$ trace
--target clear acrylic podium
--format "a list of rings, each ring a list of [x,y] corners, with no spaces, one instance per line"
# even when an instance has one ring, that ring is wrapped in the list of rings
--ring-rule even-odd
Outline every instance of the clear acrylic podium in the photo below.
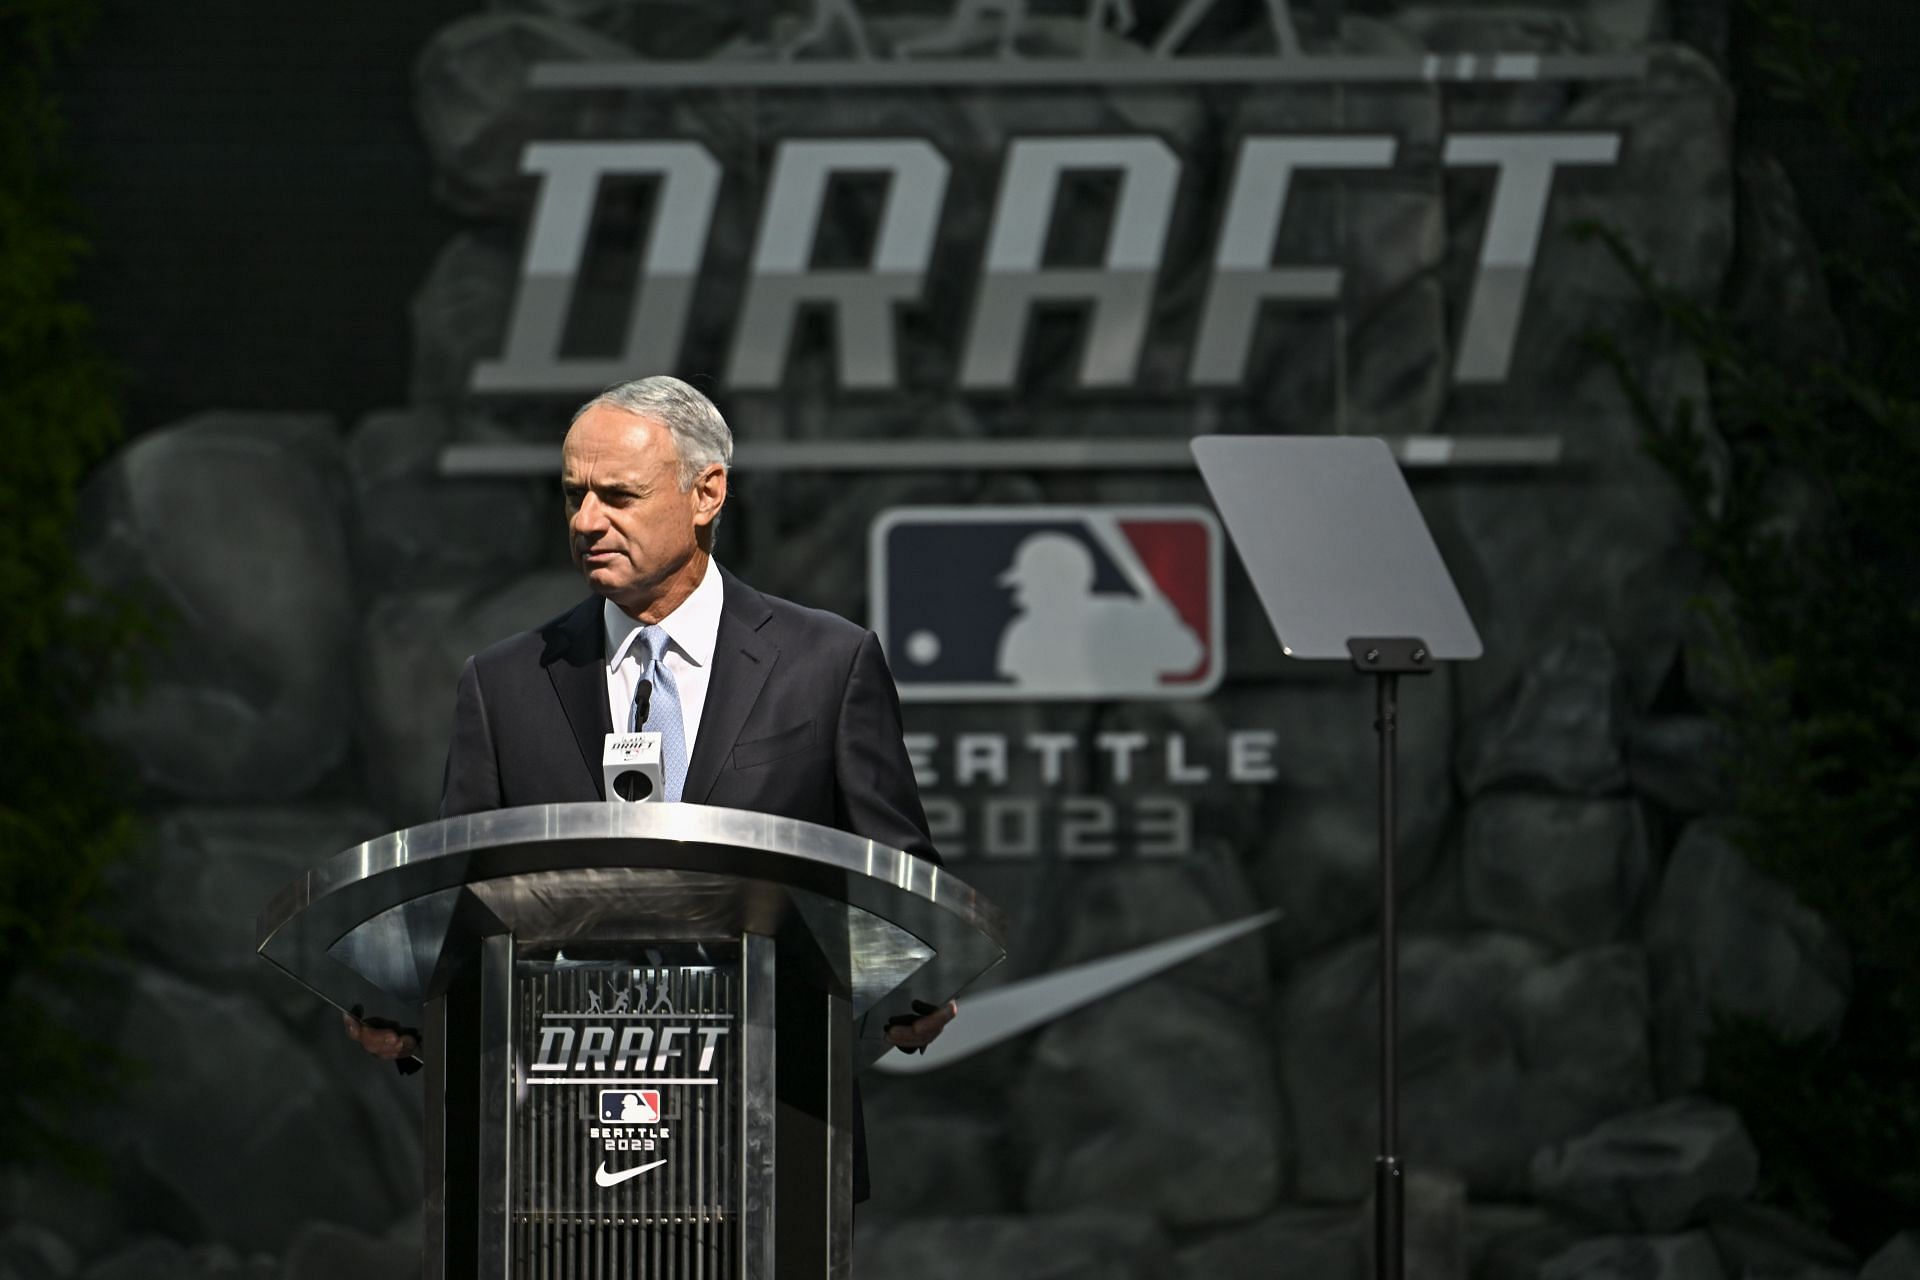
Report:
[[[434,1280],[631,1277],[726,1280],[846,1276],[851,1260],[852,1073],[887,1051],[887,1022],[953,996],[1004,957],[1005,917],[944,869],[844,832],[765,814],[684,804],[584,803],[499,810],[404,829],[336,855],[279,894],[259,918],[259,953],[331,1003],[401,1017],[420,1007],[426,1087],[426,1275]]]

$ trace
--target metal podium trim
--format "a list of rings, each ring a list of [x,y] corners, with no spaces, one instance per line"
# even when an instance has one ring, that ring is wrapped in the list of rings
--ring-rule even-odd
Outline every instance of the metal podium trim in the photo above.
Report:
[[[631,937],[634,925],[696,915],[699,931],[711,937],[818,927],[818,902],[836,903],[904,931],[923,944],[926,958],[910,971],[899,969],[899,949],[851,916],[847,944],[869,937],[881,951],[855,1003],[855,1065],[863,1067],[886,1051],[886,1020],[910,1012],[912,998],[943,1000],[960,991],[1004,957],[1008,922],[1002,912],[945,869],[874,841],[799,820],[740,810],[680,803],[577,803],[498,810],[422,824],[358,845],[321,863],[274,898],[259,917],[258,952],[302,984],[339,1007],[425,1003],[447,989],[449,941],[511,932],[525,939],[558,898],[604,902]],[[361,973],[352,961],[374,953],[407,955],[413,962]],[[356,948],[354,935],[365,926],[368,945]],[[863,956],[851,957],[857,985]]]

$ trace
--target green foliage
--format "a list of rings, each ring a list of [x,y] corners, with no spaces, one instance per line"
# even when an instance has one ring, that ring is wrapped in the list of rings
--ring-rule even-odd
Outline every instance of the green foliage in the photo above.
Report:
[[[1720,587],[1706,603],[1723,706],[1732,835],[1756,866],[1785,884],[1840,931],[1853,953],[1856,988],[1841,1035],[1831,1043],[1788,1044],[1752,1023],[1721,1024],[1709,1045],[1709,1090],[1741,1110],[1762,1153],[1763,1193],[1867,1250],[1920,1221],[1920,725],[1920,303],[1908,286],[1920,256],[1920,203],[1913,188],[1919,112],[1870,123],[1855,101],[1857,74],[1789,0],[1748,0],[1755,28],[1754,64],[1780,99],[1811,115],[1851,167],[1883,233],[1872,237],[1873,260],[1833,254],[1826,267],[1840,339],[1826,358],[1788,357],[1781,327],[1813,319],[1778,315],[1757,326],[1668,290],[1619,237],[1592,228],[1707,365],[1717,442],[1688,403],[1665,412],[1650,399],[1618,345],[1599,340],[1638,412],[1647,449],[1674,476],[1690,508],[1696,542]]]
[[[104,871],[128,846],[131,823],[79,722],[102,682],[122,674],[139,626],[130,610],[88,589],[71,548],[78,487],[87,470],[119,436],[119,419],[108,370],[90,345],[86,313],[67,294],[83,246],[63,187],[60,159],[62,123],[47,84],[59,59],[79,39],[91,6],[65,0],[8,0],[0,5],[0,457],[0,676],[0,1014],[7,1029],[7,1049],[0,1056],[0,1162],[42,1154],[73,1155],[59,1124],[62,1104],[88,1099],[110,1072],[105,1059],[48,1009],[45,996],[69,978],[68,964],[108,941],[90,913],[102,895]]]

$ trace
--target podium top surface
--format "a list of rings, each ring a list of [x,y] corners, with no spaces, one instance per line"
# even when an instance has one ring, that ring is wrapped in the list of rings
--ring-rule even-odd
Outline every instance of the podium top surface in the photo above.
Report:
[[[370,1012],[439,995],[464,942],[508,932],[518,941],[584,952],[616,943],[727,939],[748,932],[776,936],[805,932],[845,989],[857,1017],[873,1028],[913,1000],[949,999],[1004,957],[1007,923],[999,909],[945,869],[874,841],[812,823],[748,811],[678,803],[631,804],[590,802],[489,811],[410,827],[350,848],[322,862],[277,895],[258,918],[259,954],[342,1009],[363,1003]]]

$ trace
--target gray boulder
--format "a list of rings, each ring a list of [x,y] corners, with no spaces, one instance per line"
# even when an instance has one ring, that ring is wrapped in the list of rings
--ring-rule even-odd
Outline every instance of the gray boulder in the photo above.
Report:
[[[1588,0],[1582,7],[1582,15],[1590,35],[1590,43],[1597,50],[1636,51],[1651,42],[1669,37],[1672,20],[1667,0]]]
[[[368,415],[350,434],[346,451],[356,516],[351,523],[358,579],[365,594],[411,589],[490,584],[530,568],[564,540],[553,479],[442,477],[438,471],[441,448],[452,440],[448,419],[432,412],[386,411]]]
[[[919,783],[936,844],[954,874],[1006,910],[1009,917],[1008,959],[985,976],[977,991],[1049,970],[1062,943],[1060,923],[1072,906],[1079,878],[1070,860],[1043,855],[1036,839],[1017,855],[989,829],[987,803],[1000,798],[1094,793],[1086,757],[1071,753],[1058,780],[1045,782],[1038,752],[1015,748],[1031,733],[1069,734],[1079,741],[1092,731],[1093,713],[1083,704],[907,703],[902,712],[911,741],[932,740]],[[957,744],[964,734],[1005,735],[1010,745],[1006,783],[975,778],[963,786],[957,774]],[[1028,1036],[968,1061],[965,1071],[970,1082],[990,1079],[1009,1086],[1033,1044]]]
[[[1467,1216],[1470,1265],[1474,1280],[1536,1280],[1541,1265],[1586,1238],[1588,1233],[1537,1207],[1495,1204],[1469,1206]]]
[[[84,1280],[280,1280],[280,1267],[270,1255],[257,1254],[244,1258],[223,1244],[200,1244],[189,1247],[167,1237],[149,1236],[99,1261],[84,1273]]]
[[[485,9],[502,13],[523,13],[551,19],[598,32],[612,38],[624,40],[638,17],[641,7],[630,0],[486,0]]]
[[[423,48],[414,69],[416,115],[435,168],[437,193],[458,211],[475,214],[510,212],[526,185],[519,169],[525,145],[537,139],[575,136],[584,95],[543,93],[530,86],[528,73],[535,63],[621,59],[631,52],[614,40],[558,19],[527,14],[484,13],[462,18],[440,29]]]
[[[1729,66],[1733,7],[1727,0],[1665,0],[1673,38],[1697,50],[1723,70]]]
[[[1249,1219],[1270,1207],[1279,1192],[1281,1128],[1271,1042],[1264,1029],[1268,985],[1265,939],[1253,934],[1191,960],[1157,979],[1065,1017],[1040,1033],[1012,1102],[1013,1131],[1024,1140],[1026,1206],[1043,1212],[1100,1206],[1137,1209],[1180,1227]],[[1255,914],[1259,909],[1231,854],[1212,844],[1178,860],[1089,867],[1070,879],[1054,966],[1078,963]],[[1143,1098],[1166,1096],[1166,1080],[1179,1078],[1178,1103],[1142,1106]]]
[[[1860,1273],[1860,1280],[1920,1280],[1920,1231],[1906,1231],[1895,1235],[1882,1248],[1870,1258]]]
[[[1069,1015],[1042,1032],[1014,1102],[1015,1128],[1027,1144],[1025,1201],[1030,1210],[1046,1213],[1097,1207],[1125,1210],[1178,1226],[1244,1221],[1272,1207],[1280,1189],[1279,1119],[1270,1042],[1251,1016],[1217,999],[1161,978]]]
[[[127,1013],[115,1046],[143,1069],[140,1080],[113,1117],[97,1117],[123,1148],[128,1171],[151,1180],[151,1195],[163,1197],[183,1233],[248,1249],[281,1250],[302,1222],[315,1215],[368,1230],[384,1230],[401,1206],[420,1196],[417,1091],[402,1091],[392,1073],[371,1062],[340,1033],[338,1015],[327,1009],[296,1037],[261,1004],[240,996],[211,993],[159,972],[143,971],[131,975]]]
[[[0,1280],[65,1280],[75,1274],[78,1258],[72,1246],[58,1234],[41,1225],[25,1222],[15,1222],[0,1233]]]
[[[0,1221],[31,1227],[61,1242],[55,1248],[77,1253],[81,1264],[124,1243],[128,1205],[108,1184],[42,1164],[32,1165],[21,1163],[0,1176]]]
[[[436,256],[410,305],[412,348],[409,394],[412,404],[427,409],[444,410],[469,403],[473,368],[479,360],[497,358],[502,352],[518,279],[518,265],[508,249],[482,233],[462,232],[455,235]]]
[[[1388,20],[1409,48],[1420,52],[1480,54],[1491,48],[1567,52],[1585,43],[1574,5],[1556,5],[1556,13],[1541,13],[1542,6],[1465,7],[1446,4],[1409,4],[1397,7]],[[1579,94],[1579,87],[1564,81],[1544,79],[1530,82],[1516,82],[1496,94],[1460,94],[1439,90],[1434,97],[1445,99],[1445,117],[1449,133],[1551,128],[1561,121]]]
[[[1586,1241],[1571,1248],[1540,1266],[1539,1280],[1722,1280],[1726,1275],[1708,1237],[1699,1231],[1680,1235],[1656,1236],[1612,1236]]]
[[[1702,1089],[1706,1075],[1706,1008],[1691,961],[1684,953],[1656,948],[1648,954],[1653,1000],[1653,1039],[1656,1088],[1660,1097],[1675,1096]]]
[[[101,1260],[85,1272],[86,1280],[206,1280],[215,1273],[210,1271],[204,1260],[175,1240],[150,1235]]]
[[[1020,1180],[1015,1168],[1005,1107],[967,1107],[941,1095],[938,1105],[929,1105],[930,1090],[913,1081],[901,1086],[870,1077],[863,1085],[873,1196],[858,1209],[862,1223],[934,1215],[989,1215],[1015,1212],[1018,1207]]]
[[[1311,183],[1297,181],[1289,188],[1287,215],[1274,246],[1273,263],[1335,264],[1343,271],[1343,297],[1355,319],[1370,316],[1441,266],[1446,250],[1446,208],[1436,173],[1418,166],[1404,165],[1388,169],[1356,171],[1350,179]],[[1356,86],[1337,101],[1312,89],[1275,86],[1268,92],[1246,95],[1234,103],[1228,136],[1310,134],[1344,131],[1392,134],[1403,148],[1434,146],[1452,122],[1439,96],[1425,87]],[[1409,52],[1374,27],[1357,24],[1345,34],[1352,53],[1377,56]],[[1258,382],[1263,359],[1281,354],[1277,347],[1262,351],[1258,344],[1248,370]],[[1318,327],[1332,330],[1322,315]]]
[[[1449,347],[1446,339],[1448,302],[1438,280],[1424,277],[1358,317],[1349,335],[1347,383],[1338,415],[1328,424],[1344,434],[1393,436],[1426,434],[1439,430],[1450,387]],[[1405,234],[1418,228],[1393,228]]]
[[[1476,1195],[1515,1195],[1526,1191],[1530,1158],[1541,1145],[1588,1130],[1602,1119],[1652,1102],[1647,1031],[1648,999],[1644,959],[1637,948],[1615,944],[1556,959],[1539,944],[1506,933],[1460,937],[1412,935],[1402,941],[1400,1004],[1403,1149],[1410,1167],[1451,1168]],[[1364,937],[1296,970],[1280,1000],[1279,1025],[1283,1085],[1294,1129],[1297,1193],[1316,1199],[1354,1199],[1363,1194],[1376,1145],[1378,944]]]
[[[1721,1208],[1713,1214],[1708,1229],[1728,1272],[1745,1280],[1827,1280],[1835,1276],[1853,1277],[1859,1270],[1859,1257],[1847,1246],[1779,1208],[1755,1203],[1742,1203]]]
[[[1732,248],[1732,96],[1711,65],[1685,49],[1657,46],[1644,79],[1583,90],[1570,98],[1552,128],[1621,131],[1631,142],[1599,182],[1562,179],[1546,218],[1529,297],[1506,380],[1483,398],[1450,401],[1445,426],[1454,433],[1512,433],[1547,404],[1571,466],[1523,477],[1464,478],[1435,497],[1450,562],[1485,640],[1487,657],[1461,670],[1462,714],[1468,723],[1505,700],[1536,656],[1582,628],[1604,633],[1617,656],[1626,704],[1641,711],[1650,705],[1674,661],[1690,596],[1700,575],[1679,493],[1661,467],[1645,454],[1633,409],[1609,366],[1594,358],[1583,339],[1598,331],[1615,340],[1659,413],[1689,399],[1712,438],[1706,372],[1601,244],[1574,236],[1571,228],[1590,221],[1617,232],[1663,282],[1705,305],[1716,301]],[[1456,252],[1477,252],[1484,222],[1477,209],[1464,209],[1456,225]]]
[[[1449,363],[1445,296],[1434,276],[1446,256],[1446,208],[1437,175],[1430,167],[1404,166],[1347,178],[1324,173],[1316,183],[1296,182],[1289,192],[1287,216],[1274,244],[1273,262],[1337,266],[1342,274],[1343,324],[1316,307],[1277,311],[1254,328],[1244,374],[1253,417],[1308,433],[1415,434],[1434,430],[1446,399]],[[1442,130],[1440,98],[1424,87],[1370,86],[1356,88],[1336,102],[1322,93],[1278,87],[1235,102],[1225,136],[1351,131],[1390,133],[1407,149],[1433,146]],[[1378,25],[1361,19],[1346,23],[1338,39],[1338,52],[1357,55],[1405,54],[1410,48]],[[1213,263],[1197,254],[1167,296],[1193,298],[1193,327],[1211,282]]]
[[[82,563],[97,582],[156,602],[163,626],[162,650],[147,662],[148,685],[139,697],[117,693],[100,711],[95,728],[133,755],[145,780],[161,791],[199,800],[238,801],[291,798],[308,790],[344,759],[350,732],[350,701],[341,696],[349,665],[355,609],[344,521],[345,480],[340,443],[332,422],[321,415],[211,413],[144,434],[109,460],[90,482],[82,507],[90,517],[80,536]]]
[[[854,1273],[864,1280],[970,1280],[988,1275],[1000,1280],[1172,1280],[1180,1273],[1166,1236],[1152,1218],[1139,1215],[1091,1211],[1073,1214],[920,1218],[856,1235]]]
[[[1790,176],[1776,157],[1750,145],[1737,158],[1738,198],[1736,202],[1739,230],[1728,286],[1729,306],[1745,334],[1751,335],[1771,357],[1787,367],[1803,367],[1840,355],[1841,335],[1831,307],[1824,256],[1805,223]]]
[[[1694,607],[1689,608],[1683,625],[1681,665],[1686,691],[1693,701],[1708,712],[1726,712],[1735,709],[1744,695],[1746,680],[1727,653],[1724,642],[1724,628],[1736,603],[1730,588],[1721,580],[1715,577],[1703,583]]]
[[[1465,1183],[1449,1173],[1414,1169],[1403,1173],[1403,1264],[1406,1280],[1468,1280],[1470,1249]],[[1371,1192],[1363,1204],[1356,1224],[1362,1247],[1363,1273],[1378,1276],[1375,1250],[1376,1196]]]
[[[1325,316],[1308,311],[1279,314],[1258,328],[1248,356],[1246,376],[1256,421],[1285,421],[1305,434],[1420,435],[1440,430],[1450,377],[1445,294],[1436,280],[1423,277],[1369,306],[1350,308],[1348,327],[1329,324]],[[1420,228],[1389,224],[1371,231],[1419,236]],[[1418,214],[1415,196],[1407,197],[1406,207],[1389,211],[1409,220]],[[1371,242],[1384,259],[1393,257],[1382,239]]]
[[[532,14],[550,18],[593,31],[632,47],[642,58],[684,59],[708,56],[726,35],[738,30],[746,20],[739,10],[729,7],[675,9],[672,21],[660,21],[647,5],[628,0],[487,0],[486,8],[499,12]],[[774,17],[775,27],[798,20],[798,15],[781,14]]]
[[[1278,954],[1294,958],[1323,949],[1378,918],[1380,874],[1375,690],[1370,682],[1346,673],[1235,692],[1231,710],[1235,725],[1272,729],[1278,737],[1273,757],[1278,782],[1268,790],[1265,830],[1258,836],[1250,872],[1260,900],[1283,908],[1287,918],[1272,936]],[[1452,782],[1452,674],[1450,670],[1401,683],[1397,789],[1396,874],[1402,892],[1414,891],[1434,868],[1454,801]]]
[[[1707,716],[1683,715],[1642,719],[1633,724],[1627,738],[1627,763],[1633,791],[1678,814],[1698,815],[1723,806],[1726,793],[1723,756],[1726,749],[1725,733]]]
[[[398,1251],[390,1242],[327,1222],[312,1222],[301,1229],[288,1249],[282,1274],[285,1280],[330,1280],[350,1276],[373,1276],[390,1277],[394,1280],[410,1280],[420,1274],[423,1257],[417,1252],[410,1255]]]
[[[1200,843],[1181,857],[1086,865],[1060,880],[1064,892],[1053,920],[1048,962],[1054,968],[1102,959],[1119,952],[1253,916],[1263,910],[1230,846],[1217,839]],[[1182,963],[1161,979],[1184,990],[1208,994],[1224,1004],[1264,1017],[1272,994],[1265,934],[1285,928],[1284,918],[1263,932],[1254,932]]]
[[[1639,51],[1646,43],[1665,37],[1669,26],[1666,0],[1572,0],[1568,2],[1469,6],[1423,3],[1390,6],[1390,21],[1425,48],[1440,52],[1482,52],[1491,48],[1512,51],[1526,50],[1547,53],[1594,53]]]
[[[391,1257],[398,1259],[409,1257],[424,1257],[425,1233],[425,1202],[421,1201],[409,1207],[409,1211],[390,1228],[383,1239]]]
[[[1219,1278],[1268,1275],[1310,1277],[1314,1280],[1361,1280],[1362,1272],[1362,1236],[1366,1231],[1348,1210],[1288,1207],[1267,1215],[1251,1224],[1224,1230],[1182,1248],[1177,1256],[1182,1280],[1215,1280]]]
[[[1670,1232],[1697,1221],[1712,1206],[1741,1200],[1753,1192],[1758,1179],[1758,1155],[1736,1112],[1697,1098],[1681,1098],[1645,1111],[1610,1119],[1584,1135],[1543,1148],[1532,1161],[1532,1185],[1537,1196],[1606,1227],[1626,1232]]]
[[[431,819],[437,811],[458,677],[468,657],[498,640],[538,626],[586,598],[588,591],[573,569],[555,569],[526,575],[494,591],[470,592],[451,589],[391,594],[375,601],[364,622],[361,655],[361,733],[368,791],[392,825],[403,826]]]
[[[1708,300],[1727,278],[1734,248],[1735,185],[1732,147],[1735,101],[1731,86],[1710,62],[1685,46],[1658,43],[1646,49],[1649,73],[1643,78],[1598,86],[1572,100],[1563,122],[1570,129],[1620,129],[1631,141],[1604,182],[1582,186],[1554,205],[1561,230],[1588,218],[1619,233],[1668,285],[1695,299]],[[1595,308],[1595,319],[1611,320],[1631,310],[1645,316],[1650,306],[1632,280],[1594,259],[1604,248],[1564,236],[1549,237],[1549,251],[1539,266],[1571,272],[1554,302],[1555,340],[1564,335],[1557,327],[1582,306]],[[1587,359],[1578,350],[1536,347],[1537,355],[1567,367]],[[1637,349],[1672,343],[1665,332],[1622,333]]]
[[[175,972],[223,987],[252,987],[269,999],[293,996],[302,989],[261,961],[255,950],[255,920],[271,898],[328,857],[387,830],[385,820],[366,809],[336,805],[311,805],[281,808],[186,808],[164,814],[151,824],[139,855],[125,868],[115,913],[127,938],[143,952]]]
[[[1477,922],[1528,935],[1568,949],[1594,945],[1619,937],[1636,910],[1652,873],[1647,831],[1638,803],[1630,799],[1590,799],[1504,791],[1482,795],[1469,806],[1463,837],[1464,884],[1468,908]]]
[[[1645,925],[1648,946],[1684,974],[1697,998],[1693,1029],[1703,1035],[1710,1012],[1733,1014],[1758,1020],[1791,1040],[1833,1033],[1844,1014],[1850,986],[1850,965],[1844,943],[1817,914],[1797,901],[1785,887],[1756,871],[1719,828],[1703,820],[1688,825],[1673,853]]]
[[[1422,48],[1437,52],[1476,52],[1491,48],[1551,53],[1590,52],[1589,34],[1581,20],[1584,4],[1476,6],[1472,7],[1416,3],[1395,6],[1388,21]]]
[[[1619,662],[1611,642],[1597,629],[1578,629],[1566,634],[1526,667],[1510,697],[1463,723],[1459,762],[1461,784],[1470,796],[1497,786],[1523,784],[1575,795],[1601,795],[1618,792],[1625,787],[1626,708]]]

